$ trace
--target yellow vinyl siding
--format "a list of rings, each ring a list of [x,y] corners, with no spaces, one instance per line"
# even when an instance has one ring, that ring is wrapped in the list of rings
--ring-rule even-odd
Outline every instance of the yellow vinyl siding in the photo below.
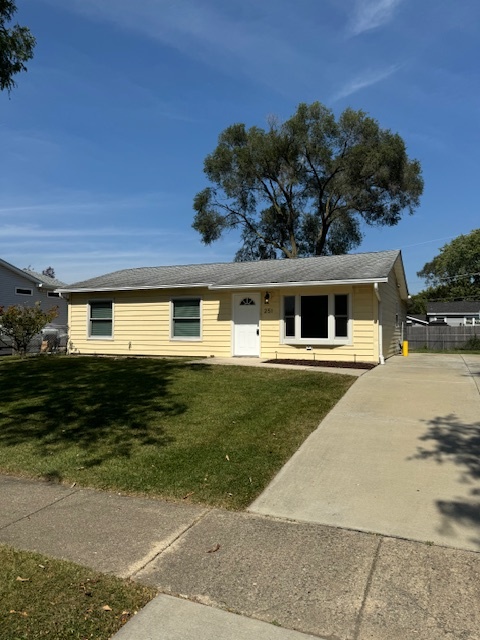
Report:
[[[90,354],[192,356],[231,356],[230,294],[224,292],[220,294],[198,289],[182,290],[176,289],[167,291],[145,291],[84,294],[73,293],[70,299],[70,348],[72,353]],[[201,297],[202,330],[200,339],[183,340],[178,338],[171,339],[171,299],[178,297]],[[113,301],[113,337],[108,339],[88,338],[88,301],[101,299]]]
[[[379,284],[379,292],[381,297],[382,309],[382,330],[383,356],[387,358],[399,353],[399,347],[402,337],[402,324],[405,320],[406,304],[401,298],[396,275],[393,269],[389,275],[388,283]],[[398,320],[398,327],[395,326],[395,320],[397,311],[399,315]]]

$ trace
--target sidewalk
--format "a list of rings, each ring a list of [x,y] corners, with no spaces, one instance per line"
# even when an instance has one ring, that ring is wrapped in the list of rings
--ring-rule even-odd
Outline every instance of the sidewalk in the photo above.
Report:
[[[0,542],[84,564],[95,569],[155,586],[162,593],[117,634],[118,640],[247,640],[307,640],[310,636],[343,640],[440,640],[478,640],[480,636],[480,554],[316,524],[290,521],[249,513],[236,513],[184,504],[179,504],[0,476]]]

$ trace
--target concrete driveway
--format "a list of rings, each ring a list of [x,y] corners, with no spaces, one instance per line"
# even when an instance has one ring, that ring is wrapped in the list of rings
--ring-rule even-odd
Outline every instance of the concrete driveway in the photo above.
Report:
[[[285,466],[249,510],[256,513],[365,531],[471,550],[480,551],[480,356],[412,354],[407,358],[395,357],[360,378]]]

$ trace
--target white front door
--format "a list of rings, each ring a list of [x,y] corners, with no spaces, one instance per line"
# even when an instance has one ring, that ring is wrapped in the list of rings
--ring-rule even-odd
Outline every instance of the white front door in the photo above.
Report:
[[[258,294],[235,294],[233,297],[233,317],[234,321],[233,352],[234,356],[260,356],[260,350],[259,326],[260,314],[260,298]]]

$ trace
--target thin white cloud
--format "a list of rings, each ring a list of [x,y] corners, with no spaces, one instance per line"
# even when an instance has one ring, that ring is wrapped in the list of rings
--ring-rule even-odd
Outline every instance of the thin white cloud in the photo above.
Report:
[[[130,268],[153,266],[215,262],[231,262],[234,251],[230,247],[223,245],[214,250],[206,249],[200,246],[197,239],[192,239],[190,243],[185,243],[180,250],[177,243],[172,243],[171,240],[154,247],[138,247],[126,250],[113,247],[101,248],[96,244],[94,249],[85,248],[72,245],[71,250],[62,244],[61,250],[56,246],[49,249],[34,247],[28,253],[22,252],[20,247],[10,251],[2,251],[2,258],[21,268],[31,265],[39,271],[49,265],[54,267],[57,277],[65,282],[70,283],[86,279],[110,272]]]
[[[48,0],[64,8],[79,13],[92,20],[108,22],[126,30],[135,31],[177,50],[186,56],[220,69],[230,75],[241,73],[278,91],[284,86],[285,77],[289,76],[291,81],[302,82],[308,87],[311,82],[311,72],[317,67],[311,57],[303,52],[301,46],[293,45],[293,39],[287,29],[297,18],[294,10],[289,17],[289,3],[282,3],[270,16],[269,23],[256,19],[258,8],[252,3],[223,4],[207,0],[200,2],[196,0],[138,0],[134,3],[128,0],[71,0],[66,6],[64,0]]]
[[[400,65],[393,65],[385,69],[377,70],[371,70],[364,72],[345,83],[341,89],[336,92],[332,98],[332,103],[347,97],[361,90],[374,85],[390,77],[400,69]]]
[[[4,239],[16,238],[22,240],[30,238],[38,240],[48,239],[53,241],[57,239],[76,239],[89,238],[93,237],[97,239],[118,237],[139,238],[157,236],[168,237],[183,236],[183,232],[164,229],[138,228],[120,228],[116,227],[96,228],[70,228],[60,229],[55,226],[53,227],[47,225],[42,227],[34,225],[10,225],[0,226],[0,246]]]
[[[0,216],[33,215],[42,214],[57,215],[81,213],[81,215],[113,212],[121,210],[137,210],[145,208],[154,208],[169,206],[179,198],[173,194],[155,193],[147,193],[122,197],[116,197],[100,194],[92,194],[70,191],[56,194],[54,191],[45,197],[39,196],[19,202],[17,197],[10,197],[11,204],[8,203],[8,195],[2,196],[3,204],[0,208]]]
[[[349,30],[352,35],[356,35],[382,26],[388,23],[393,17],[395,9],[403,0],[356,0],[355,6]]]

